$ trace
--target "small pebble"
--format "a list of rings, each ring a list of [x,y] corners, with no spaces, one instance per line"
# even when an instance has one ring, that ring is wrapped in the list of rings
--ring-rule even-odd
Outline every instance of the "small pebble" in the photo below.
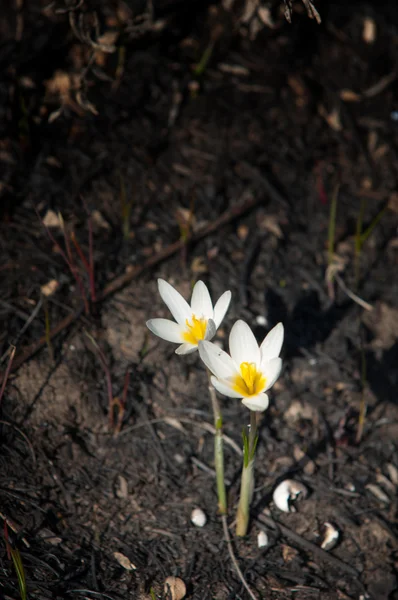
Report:
[[[268,322],[266,318],[266,317],[262,315],[258,315],[255,319],[257,325],[265,327],[265,325],[266,327]]]
[[[207,520],[207,518],[203,510],[199,508],[195,508],[192,512],[191,515],[191,521],[194,525],[198,527],[202,527],[206,524]]]
[[[257,539],[258,546],[259,548],[263,548],[267,546],[269,541],[268,538],[267,534],[263,531],[262,530],[258,532]]]

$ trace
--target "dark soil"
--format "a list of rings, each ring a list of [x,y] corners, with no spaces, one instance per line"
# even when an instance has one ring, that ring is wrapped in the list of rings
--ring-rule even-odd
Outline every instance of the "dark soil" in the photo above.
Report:
[[[260,340],[277,321],[285,323],[284,369],[261,425],[256,464],[256,485],[249,536],[232,541],[237,560],[256,598],[397,600],[398,377],[398,212],[397,169],[398,11],[394,2],[317,2],[323,23],[310,20],[302,3],[294,2],[291,25],[285,20],[283,3],[238,3],[155,1],[153,9],[143,1],[83,2],[8,2],[0,17],[0,246],[0,347],[2,379],[14,344],[17,350],[1,403],[0,540],[0,597],[21,598],[9,546],[21,553],[28,599],[164,599],[163,584],[168,575],[183,579],[189,600],[248,598],[232,564],[217,511],[214,473],[212,419],[204,369],[197,356],[176,357],[173,345],[150,336],[144,324],[148,318],[168,315],[157,291],[156,278],[163,277],[188,298],[193,281],[204,279],[215,298],[229,288],[234,298],[219,337],[224,342],[235,319],[246,319]],[[241,432],[250,415],[238,400],[221,399],[226,433],[232,442],[225,445],[231,533],[239,490]],[[80,288],[59,250],[67,251],[57,211],[61,211],[67,238],[74,231],[78,248],[88,257],[92,229],[96,295],[91,295],[87,274],[74,244],[69,242],[81,283]],[[272,502],[273,488],[287,476],[305,484],[310,494],[297,505],[297,512],[283,513]],[[103,362],[109,370],[113,396],[125,401],[119,433],[110,424],[107,380]],[[321,551],[325,521],[334,524],[341,534],[334,549]],[[207,525],[197,529],[189,519],[195,506],[207,513]],[[333,199],[338,198],[333,248],[328,245]],[[269,546],[258,549],[257,535],[261,528],[268,533]],[[262,23],[267,15],[274,20],[272,29]],[[49,281],[57,290],[46,296]]]

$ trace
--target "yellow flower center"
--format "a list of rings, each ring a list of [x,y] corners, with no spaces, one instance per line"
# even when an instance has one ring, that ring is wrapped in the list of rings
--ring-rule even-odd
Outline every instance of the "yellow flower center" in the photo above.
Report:
[[[204,340],[207,326],[207,319],[203,318],[199,319],[192,314],[192,318],[191,323],[187,318],[186,323],[187,328],[183,335],[183,339],[185,342],[197,345],[199,340]]]
[[[258,371],[255,363],[242,362],[240,366],[240,375],[237,375],[234,380],[234,385],[233,389],[244,397],[254,396],[262,392],[266,385],[266,379],[261,372]]]

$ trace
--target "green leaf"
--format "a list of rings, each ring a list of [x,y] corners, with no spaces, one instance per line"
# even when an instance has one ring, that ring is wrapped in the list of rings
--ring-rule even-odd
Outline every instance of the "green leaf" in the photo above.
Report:
[[[26,581],[25,574],[21,557],[18,549],[10,548],[11,555],[14,565],[15,570],[17,575],[20,593],[21,596],[21,600],[27,600],[27,596]]]

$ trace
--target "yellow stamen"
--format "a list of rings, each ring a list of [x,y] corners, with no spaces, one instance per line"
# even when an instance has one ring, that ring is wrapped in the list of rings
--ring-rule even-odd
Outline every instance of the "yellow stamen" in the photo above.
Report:
[[[185,342],[197,345],[199,340],[204,340],[207,326],[207,319],[203,318],[199,319],[192,314],[192,319],[190,323],[187,318],[186,323],[187,328],[183,335],[183,339]]]
[[[258,371],[255,363],[242,362],[240,366],[240,374],[235,377],[233,389],[244,397],[254,396],[262,392],[266,385],[266,379],[261,372]]]

